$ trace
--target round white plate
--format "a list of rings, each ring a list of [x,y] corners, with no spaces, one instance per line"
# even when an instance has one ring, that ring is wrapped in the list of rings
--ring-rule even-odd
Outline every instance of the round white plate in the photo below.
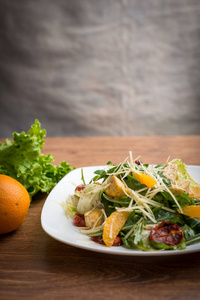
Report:
[[[152,256],[173,255],[177,255],[195,252],[200,251],[200,243],[188,246],[185,250],[176,250],[154,251],[145,251],[130,249],[125,248],[124,246],[112,247],[107,247],[103,245],[98,244],[92,241],[86,235],[80,234],[79,229],[73,225],[72,219],[68,219],[63,208],[61,204],[67,200],[69,194],[74,194],[75,185],[82,184],[81,177],[81,169],[83,169],[84,177],[87,184],[94,176],[94,171],[101,169],[105,169],[109,167],[103,166],[94,166],[92,167],[87,167],[76,169],[72,171],[63,178],[54,188],[48,196],[44,204],[42,211],[41,217],[41,221],[42,227],[46,233],[55,239],[66,244],[76,247],[88,250],[110,254],[134,256]],[[200,166],[188,166],[187,170],[191,176],[199,182],[200,182]]]

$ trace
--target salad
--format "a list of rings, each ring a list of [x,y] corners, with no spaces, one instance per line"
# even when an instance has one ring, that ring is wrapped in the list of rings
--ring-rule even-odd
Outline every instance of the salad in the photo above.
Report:
[[[144,164],[138,158],[134,159],[131,151],[123,163],[114,166],[110,161],[105,168],[94,172],[95,176],[86,184],[82,170],[82,184],[77,186],[73,194],[68,196],[67,202],[65,208],[68,217],[73,218],[74,225],[78,227],[81,233],[89,236],[93,242],[99,243],[107,247],[122,246],[132,249],[139,249],[144,251],[167,250],[183,250],[190,244],[195,243],[200,241],[200,184],[193,179],[187,172],[187,166],[183,163],[181,159],[176,159],[157,165]]]

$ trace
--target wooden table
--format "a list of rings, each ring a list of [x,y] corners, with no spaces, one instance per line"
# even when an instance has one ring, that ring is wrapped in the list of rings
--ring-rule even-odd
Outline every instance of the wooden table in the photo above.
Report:
[[[57,241],[46,234],[41,227],[40,218],[43,205],[47,196],[40,194],[34,197],[26,222],[15,232],[0,236],[0,299],[88,299],[102,300],[111,299],[133,299],[137,300],[156,299],[200,299],[200,253],[184,255],[156,257],[115,256],[92,252],[72,247]],[[93,138],[48,138],[42,153],[51,153],[55,158],[55,164],[65,159],[73,166],[79,167],[93,165],[101,165],[110,160],[114,163],[122,162],[128,155],[129,150],[133,151],[134,158],[140,155],[143,162],[156,163],[165,162],[168,157],[175,158],[181,157],[186,164],[200,165],[200,136],[175,136],[171,137],[121,137],[105,138],[101,137]]]

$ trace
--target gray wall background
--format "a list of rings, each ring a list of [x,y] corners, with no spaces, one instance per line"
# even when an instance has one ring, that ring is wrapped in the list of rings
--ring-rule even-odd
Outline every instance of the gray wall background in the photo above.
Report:
[[[0,137],[10,137],[13,131],[27,130],[37,117],[42,122],[42,127],[47,129],[47,136],[111,136],[200,134],[200,0],[194,0],[83,0],[34,0],[0,0]]]

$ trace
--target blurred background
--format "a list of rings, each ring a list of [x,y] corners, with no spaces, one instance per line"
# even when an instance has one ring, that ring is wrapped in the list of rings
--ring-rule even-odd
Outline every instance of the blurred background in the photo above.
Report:
[[[43,128],[47,129],[47,136],[116,136],[155,135],[200,135],[200,0],[194,0],[88,0],[17,0],[0,0],[0,137],[11,137],[13,131],[28,130],[36,118],[41,122]]]

